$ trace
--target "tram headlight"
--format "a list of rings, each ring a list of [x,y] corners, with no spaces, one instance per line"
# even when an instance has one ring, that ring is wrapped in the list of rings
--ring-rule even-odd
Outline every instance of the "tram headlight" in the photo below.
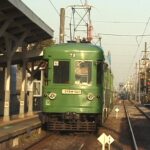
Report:
[[[56,93],[52,92],[47,96],[52,100],[55,99],[57,95]]]
[[[93,100],[95,96],[94,97],[93,93],[88,93],[87,98],[87,99],[91,101],[92,100]]]

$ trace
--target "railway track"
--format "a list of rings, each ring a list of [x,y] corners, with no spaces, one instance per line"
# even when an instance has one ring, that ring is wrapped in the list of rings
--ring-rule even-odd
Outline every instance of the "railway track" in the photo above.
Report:
[[[45,149],[49,150],[47,149],[54,150],[88,150],[87,146],[87,142],[88,144],[90,140],[91,144],[92,143],[91,139],[95,137],[94,136],[88,135],[84,135],[78,134],[80,135],[71,134],[67,135],[66,133],[65,135],[59,134],[49,134],[49,136],[48,136],[37,143],[33,144],[32,146],[28,147],[28,150],[38,150],[36,149],[41,150]]]
[[[150,148],[150,143],[149,145],[150,139],[149,141],[150,137],[150,117],[145,113],[136,105],[132,103],[129,101],[124,101],[124,106],[128,122],[130,129],[131,137],[132,135],[133,146],[135,150],[149,150]]]
[[[47,138],[46,136],[41,139],[36,141],[36,142],[31,145],[23,147],[22,149],[35,150],[50,150],[96,150],[101,149],[102,145],[98,142],[97,137],[104,133],[107,135],[111,135],[115,140],[112,144],[111,146],[111,150],[134,150],[132,149],[141,150],[149,150],[150,148],[149,140],[150,138],[150,122],[147,115],[147,118],[143,113],[143,111],[136,108],[135,105],[130,102],[126,100],[127,101],[124,101],[125,105],[124,107],[123,101],[121,101],[114,107],[117,107],[120,109],[118,116],[116,116],[115,111],[114,112],[115,108],[113,110],[113,111],[106,121],[104,125],[99,129],[98,135],[93,134],[85,132],[66,132],[68,133],[52,132],[47,133]],[[134,136],[134,140],[132,140],[129,131],[129,129],[125,113],[125,108],[128,115],[128,120],[130,120],[131,131]],[[134,147],[133,149],[133,142],[131,141],[135,141]],[[105,146],[106,150],[108,149],[108,145]],[[145,108],[143,107],[139,106],[143,109]],[[148,111],[147,109],[147,114],[148,114],[149,109]]]

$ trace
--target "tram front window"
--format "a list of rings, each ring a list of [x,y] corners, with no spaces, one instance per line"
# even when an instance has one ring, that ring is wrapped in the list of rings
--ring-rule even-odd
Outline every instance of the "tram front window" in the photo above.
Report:
[[[53,67],[54,69],[53,79],[53,83],[61,83],[65,84],[69,83],[69,61],[54,61]]]
[[[91,82],[92,65],[92,62],[90,61],[76,61],[75,64],[75,84],[90,84]]]

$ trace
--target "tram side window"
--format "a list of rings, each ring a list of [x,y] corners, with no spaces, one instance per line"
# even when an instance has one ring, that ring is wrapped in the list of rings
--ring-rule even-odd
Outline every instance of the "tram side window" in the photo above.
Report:
[[[54,67],[53,82],[54,83],[61,83],[65,84],[69,83],[69,61],[54,61],[54,65],[53,63]]]
[[[44,69],[44,81],[43,79],[44,83],[42,84],[47,85],[48,85],[48,61],[45,60],[43,67]]]
[[[103,63],[99,61],[97,63],[97,84],[102,84],[103,76]]]
[[[89,84],[91,83],[92,69],[92,62],[90,61],[76,61],[75,64],[75,84]]]

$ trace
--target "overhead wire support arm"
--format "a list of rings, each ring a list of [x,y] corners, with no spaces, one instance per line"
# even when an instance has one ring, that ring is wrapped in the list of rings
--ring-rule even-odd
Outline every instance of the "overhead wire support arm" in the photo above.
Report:
[[[71,16],[69,27],[70,25],[70,40],[75,40],[80,36],[76,35],[79,34],[76,32],[80,32],[83,31],[84,33],[84,37],[81,38],[85,38],[88,39],[88,31],[89,27],[91,24],[90,14],[91,8],[93,6],[87,5],[87,2],[86,5],[71,5],[67,7],[66,8],[70,7],[72,10],[72,18]],[[85,27],[84,29],[82,28]]]
[[[88,11],[88,9],[85,14],[84,15],[84,16],[81,16],[76,10],[76,12],[81,18],[81,19],[76,26],[75,30],[78,26],[79,26],[82,21],[84,21],[85,25],[87,23],[84,19],[85,16],[87,15]]]

